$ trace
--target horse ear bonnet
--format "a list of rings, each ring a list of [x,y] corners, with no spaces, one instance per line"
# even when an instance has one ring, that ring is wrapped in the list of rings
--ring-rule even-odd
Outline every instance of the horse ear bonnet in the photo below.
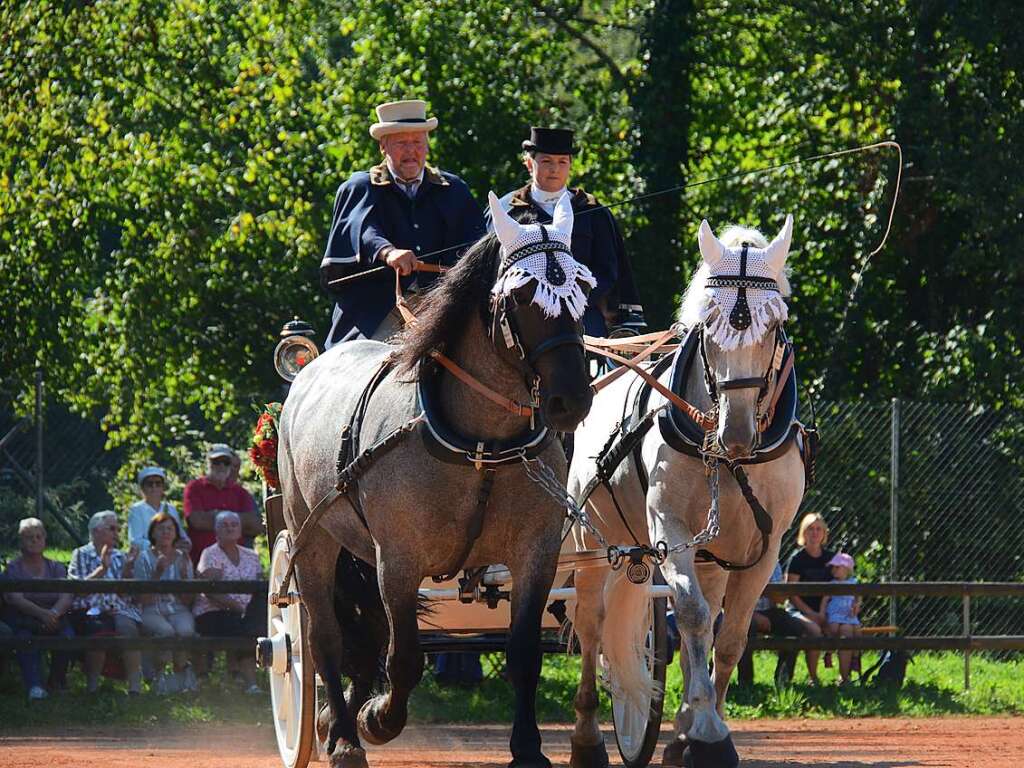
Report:
[[[573,220],[570,197],[566,192],[558,202],[551,225],[520,224],[511,220],[495,199],[491,201],[492,217],[501,245],[502,256],[498,279],[492,289],[492,297],[505,296],[533,280],[537,283],[532,302],[539,306],[546,317],[557,317],[566,308],[574,320],[580,320],[586,307],[586,296],[580,284],[596,287],[596,280],[588,268],[573,258],[571,251],[571,239]],[[515,224],[515,231],[508,223]]]
[[[705,289],[706,301],[702,319],[711,337],[723,350],[731,350],[756,343],[762,339],[773,322],[784,323],[788,316],[788,308],[778,288],[758,287],[757,280],[775,280],[778,274],[767,261],[768,250],[755,248],[744,242],[739,248],[722,248],[722,257],[709,267],[709,286]],[[714,285],[715,277],[728,278],[739,278],[740,285]],[[742,284],[743,278],[755,278],[748,284]]]

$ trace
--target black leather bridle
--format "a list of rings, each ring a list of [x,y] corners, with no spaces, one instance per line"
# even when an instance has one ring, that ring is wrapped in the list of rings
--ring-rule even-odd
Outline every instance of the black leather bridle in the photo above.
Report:
[[[713,403],[717,404],[719,392],[744,389],[758,389],[757,410],[759,414],[763,400],[771,390],[773,373],[777,373],[782,356],[788,343],[779,324],[774,324],[774,349],[772,358],[763,375],[721,380],[715,379],[708,359],[704,329],[699,334],[699,349],[703,364],[706,390]],[[780,292],[779,284],[775,279],[746,275],[749,243],[745,241],[742,245],[740,269],[738,275],[720,275],[709,277],[706,283],[707,287],[737,288],[738,292],[737,301],[729,316],[729,324],[738,331],[743,331],[750,327],[752,320],[746,293],[747,289],[756,289]],[[759,423],[758,434],[762,430]]]

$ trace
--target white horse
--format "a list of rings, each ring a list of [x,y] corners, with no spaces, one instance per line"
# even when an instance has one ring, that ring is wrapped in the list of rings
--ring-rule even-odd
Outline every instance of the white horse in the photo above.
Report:
[[[792,521],[804,494],[805,478],[795,417],[795,377],[781,360],[793,354],[782,333],[789,285],[784,268],[792,234],[792,217],[788,217],[779,235],[769,244],[758,231],[732,227],[718,240],[705,220],[697,234],[702,262],[687,291],[679,313],[679,325],[690,331],[670,370],[666,361],[653,367],[657,380],[716,421],[706,443],[693,421],[688,424],[696,446],[672,428],[687,418],[631,371],[596,396],[591,412],[577,430],[568,489],[578,500],[596,471],[596,457],[644,413],[660,411],[605,484],[597,486],[587,502],[592,519],[608,541],[665,542],[670,550],[660,569],[674,592],[674,611],[681,637],[680,664],[685,678],[683,699],[675,718],[674,739],[663,756],[664,765],[731,766],[739,764],[723,714],[729,678],[744,649],[752,611],[777,561],[781,537]],[[650,602],[646,588],[629,582],[620,571],[589,569],[576,572],[577,605],[573,624],[581,645],[582,675],[575,702],[577,717],[572,743],[572,768],[609,764],[597,718],[597,665],[602,655],[605,685],[640,709],[647,706],[654,687],[644,650]],[[692,540],[708,526],[710,493],[703,457],[709,452],[720,460],[719,535],[704,546],[700,559]],[[745,473],[754,496],[768,513],[758,525],[736,477]],[[716,638],[712,627],[721,607],[725,617]],[[778,403],[773,402],[776,384],[790,388]],[[580,548],[596,546],[590,535],[577,537]],[[715,649],[713,679],[707,668],[711,646]],[[766,427],[777,404],[779,411],[771,429]]]

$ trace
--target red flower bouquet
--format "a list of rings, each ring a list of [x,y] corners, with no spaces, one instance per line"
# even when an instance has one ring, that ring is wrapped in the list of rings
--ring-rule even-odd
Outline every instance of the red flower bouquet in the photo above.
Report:
[[[250,460],[261,470],[265,481],[269,487],[277,489],[281,486],[277,469],[278,423],[282,408],[282,403],[273,402],[264,405],[254,430],[249,451]]]

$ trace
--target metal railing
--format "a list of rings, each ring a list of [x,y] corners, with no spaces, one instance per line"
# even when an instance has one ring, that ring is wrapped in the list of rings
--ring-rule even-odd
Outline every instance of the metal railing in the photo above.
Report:
[[[970,689],[970,659],[973,651],[1024,651],[1024,634],[976,635],[972,633],[971,619],[972,599],[1024,598],[1024,582],[890,582],[851,584],[800,582],[768,584],[763,593],[769,597],[784,598],[799,595],[852,595],[877,598],[909,597],[959,599],[962,605],[962,633],[954,635],[909,635],[854,637],[785,638],[756,636],[749,641],[752,648],[767,650],[954,650],[964,653],[964,685]],[[266,581],[189,580],[185,581],[8,579],[0,581],[0,592],[35,592],[84,594],[107,593],[128,594],[203,593],[214,594],[237,593],[262,594],[269,588]],[[118,650],[131,649],[164,650],[173,648],[191,650],[243,650],[251,648],[254,638],[154,638],[86,637],[66,638],[34,636],[29,638],[0,639],[0,650],[50,649],[73,650],[91,649]],[[450,643],[443,641],[441,645],[457,648],[465,641],[456,637]]]

